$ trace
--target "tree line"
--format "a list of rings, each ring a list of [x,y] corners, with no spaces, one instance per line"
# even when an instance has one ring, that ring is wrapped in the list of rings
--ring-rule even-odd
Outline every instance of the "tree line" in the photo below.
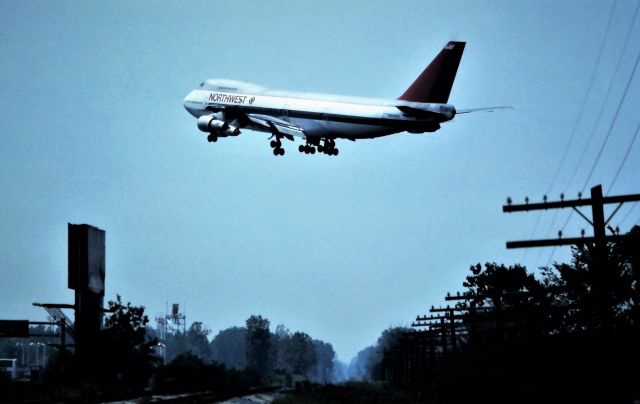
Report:
[[[334,370],[335,352],[331,344],[312,337],[301,331],[292,332],[282,324],[271,332],[269,320],[259,315],[251,315],[242,327],[231,327],[220,331],[209,341],[209,332],[201,322],[194,322],[183,332],[168,333],[164,341],[159,340],[154,329],[148,326],[149,320],[142,307],[124,303],[118,295],[115,300],[108,302],[107,315],[98,339],[95,343],[89,368],[86,359],[77,358],[71,349],[49,349],[49,358],[40,378],[40,389],[26,388],[21,384],[11,383],[4,375],[0,375],[0,387],[7,387],[9,402],[13,398],[22,400],[55,393],[60,400],[117,398],[149,389],[159,392],[206,391],[219,391],[222,397],[245,391],[250,388],[275,385],[292,386],[298,381],[310,381],[316,383],[329,383],[335,380]],[[0,339],[0,351],[3,357],[19,357],[20,344],[13,339]],[[47,337],[46,342],[52,344],[58,343],[58,337]],[[166,349],[163,359],[159,348],[162,344]],[[34,331],[42,333],[41,327]]]
[[[360,352],[358,362],[366,379],[383,380],[398,388],[415,392],[435,401],[450,402],[577,402],[628,402],[640,396],[640,327],[640,227],[636,226],[620,241],[608,243],[606,267],[596,268],[593,246],[586,244],[573,247],[571,262],[541,267],[537,273],[530,273],[525,266],[491,263],[472,265],[460,295],[449,296],[450,310],[435,309],[436,322],[425,316],[412,329],[396,328],[385,331],[375,346]],[[596,271],[607,272],[608,286],[604,291]]]
[[[166,360],[168,364],[181,355],[188,353],[197,357],[206,362],[213,362],[223,365],[229,369],[241,370],[250,369],[266,380],[276,379],[290,383],[295,379],[304,379],[318,383],[328,383],[336,380],[334,365],[336,361],[335,352],[331,344],[312,337],[301,331],[292,332],[285,325],[279,325],[271,332],[269,320],[259,315],[251,315],[246,321],[244,326],[236,326],[221,330],[209,340],[209,331],[205,329],[201,322],[195,322],[184,332],[168,333],[166,337]],[[154,335],[155,331],[149,328],[149,335]]]

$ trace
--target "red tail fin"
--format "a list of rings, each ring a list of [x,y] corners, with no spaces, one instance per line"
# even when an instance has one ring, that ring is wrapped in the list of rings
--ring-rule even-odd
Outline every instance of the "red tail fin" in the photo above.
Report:
[[[399,98],[401,100],[414,102],[433,103],[447,103],[457,71],[465,46],[466,42],[460,42],[450,41],[433,60],[428,66],[412,84]]]

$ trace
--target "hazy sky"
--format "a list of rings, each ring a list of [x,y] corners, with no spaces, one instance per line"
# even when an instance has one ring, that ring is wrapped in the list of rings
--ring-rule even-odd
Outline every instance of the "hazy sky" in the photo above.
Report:
[[[343,361],[374,341],[385,327],[409,323],[431,305],[442,304],[444,293],[458,291],[470,265],[485,261],[522,262],[532,268],[548,263],[552,250],[506,251],[505,241],[553,237],[570,212],[502,214],[505,198],[540,200],[550,186],[575,125],[575,136],[549,197],[556,200],[561,191],[572,197],[581,190],[614,116],[640,48],[640,22],[634,27],[607,104],[603,103],[638,2],[618,0],[599,66],[594,70],[613,1],[368,1],[317,2],[293,1],[164,2],[0,1],[0,318],[46,319],[45,312],[31,306],[32,302],[73,302],[73,292],[67,289],[67,223],[89,223],[107,232],[107,299],[120,293],[126,301],[145,306],[152,317],[164,312],[166,302],[186,305],[187,321],[203,321],[214,334],[255,314],[332,343]],[[436,54],[450,39],[468,41],[449,102],[460,108],[513,104],[515,111],[461,115],[434,134],[405,134],[360,142],[338,141],[339,157],[300,154],[290,142],[285,157],[273,157],[265,134],[244,131],[240,137],[209,144],[181,103],[184,96],[206,78],[236,78],[274,88],[388,98],[398,97]],[[606,193],[638,125],[640,77],[634,79],[589,186],[602,183]],[[639,193],[640,139],[631,151],[611,194]],[[640,210],[625,206],[611,223],[625,230],[640,220]],[[564,235],[577,235],[584,225],[574,214]],[[594,81],[580,121],[578,115],[592,77]],[[605,109],[591,142],[587,143],[602,105]],[[567,259],[568,247],[556,250],[553,259]],[[571,174],[584,152],[584,160],[571,182]]]

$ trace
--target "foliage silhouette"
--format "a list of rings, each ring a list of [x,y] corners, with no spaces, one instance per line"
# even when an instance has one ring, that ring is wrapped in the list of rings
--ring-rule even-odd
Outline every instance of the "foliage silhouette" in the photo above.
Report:
[[[246,321],[246,362],[248,367],[254,370],[264,378],[270,372],[269,364],[269,356],[271,337],[269,329],[270,324],[268,320],[259,315],[251,315]]]

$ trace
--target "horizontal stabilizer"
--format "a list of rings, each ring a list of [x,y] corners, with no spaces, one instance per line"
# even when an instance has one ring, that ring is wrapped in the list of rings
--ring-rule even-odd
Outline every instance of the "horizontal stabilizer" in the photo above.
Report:
[[[474,112],[493,112],[498,110],[513,109],[515,108],[511,106],[496,106],[494,107],[489,107],[475,108],[458,110],[457,109],[456,114],[462,114]]]

